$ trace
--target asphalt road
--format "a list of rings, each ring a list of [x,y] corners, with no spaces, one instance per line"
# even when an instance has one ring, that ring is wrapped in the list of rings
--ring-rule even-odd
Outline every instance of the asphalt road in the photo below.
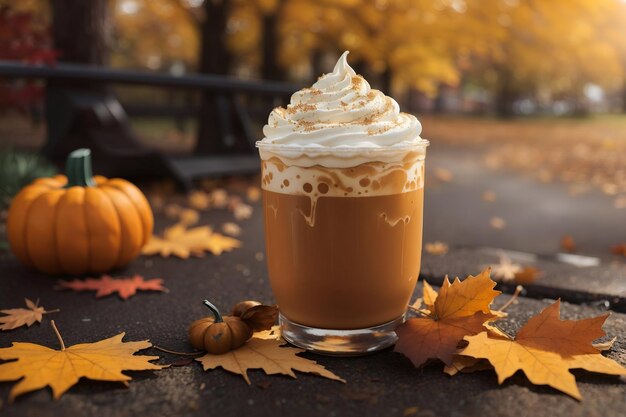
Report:
[[[572,197],[564,183],[542,183],[525,173],[491,170],[483,164],[484,147],[462,147],[439,144],[434,140],[428,150],[427,161],[424,225],[425,241],[441,240],[453,246],[473,247],[486,246],[536,253],[552,254],[561,250],[560,241],[564,235],[572,235],[580,253],[605,257],[610,256],[610,247],[626,241],[626,209],[618,209],[613,207],[611,198],[597,191]],[[449,170],[454,177],[448,182],[441,181],[436,174],[437,167]],[[502,218],[506,223],[502,229],[494,229],[489,223],[493,217]],[[493,191],[497,199],[493,202],[484,201],[482,195],[486,191]]]

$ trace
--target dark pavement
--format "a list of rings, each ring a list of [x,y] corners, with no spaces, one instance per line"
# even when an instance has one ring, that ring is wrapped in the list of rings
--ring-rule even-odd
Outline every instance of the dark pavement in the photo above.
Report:
[[[257,416],[487,416],[621,416],[626,414],[626,384],[619,378],[576,372],[583,399],[581,403],[555,390],[530,384],[519,373],[499,387],[495,373],[487,371],[448,377],[437,364],[416,370],[405,357],[390,350],[359,358],[335,358],[306,354],[348,381],[346,385],[302,373],[296,380],[281,376],[267,376],[261,371],[250,371],[252,386],[247,386],[241,377],[222,370],[204,372],[198,363],[151,372],[128,372],[133,378],[128,389],[117,383],[82,381],[55,402],[47,389],[23,395],[12,406],[6,403],[12,383],[0,383],[0,415],[41,417],[81,415],[116,416]],[[604,313],[607,303],[615,310],[604,327],[609,336],[619,338],[608,356],[626,365],[626,311],[621,303],[625,296],[625,265],[623,259],[612,258],[604,248],[624,236],[614,222],[624,214],[592,196],[570,197],[560,184],[540,184],[518,176],[485,171],[476,150],[438,150],[433,146],[427,160],[429,169],[439,166],[449,169],[455,175],[451,182],[429,181],[426,198],[425,241],[444,240],[453,247],[446,256],[424,255],[423,275],[437,285],[446,273],[453,275],[475,274],[498,257],[480,248],[489,246],[545,254],[557,253],[561,235],[570,232],[591,255],[603,255],[600,264],[591,268],[576,268],[546,256],[525,261],[546,271],[546,275],[527,287],[526,296],[511,306],[502,327],[514,333],[525,321],[552,301],[542,299],[563,296],[562,314],[563,318],[584,318]],[[241,221],[243,247],[227,254],[183,261],[177,258],[141,257],[116,275],[142,274],[146,278],[162,277],[170,293],[141,293],[123,302],[116,295],[97,300],[93,294],[53,290],[55,279],[25,270],[9,253],[0,254],[0,308],[20,307],[24,297],[39,299],[46,309],[60,308],[62,312],[44,317],[43,324],[0,333],[0,347],[8,347],[13,340],[58,347],[49,319],[55,319],[67,345],[98,340],[126,331],[126,341],[148,339],[155,344],[179,351],[190,351],[185,332],[190,322],[207,314],[201,300],[207,298],[225,310],[244,298],[272,302],[263,253],[262,217],[258,203],[252,219]],[[203,214],[200,223],[216,226],[233,219],[228,210],[212,210]],[[491,229],[488,221],[493,215],[507,219],[507,226],[501,230]],[[162,356],[160,363],[170,363],[179,358],[151,349],[144,353]],[[487,187],[497,193],[497,202],[487,203],[480,196]],[[157,219],[157,231],[172,223],[160,214]],[[510,296],[502,295],[496,305],[502,305]],[[419,284],[415,296],[422,292]]]

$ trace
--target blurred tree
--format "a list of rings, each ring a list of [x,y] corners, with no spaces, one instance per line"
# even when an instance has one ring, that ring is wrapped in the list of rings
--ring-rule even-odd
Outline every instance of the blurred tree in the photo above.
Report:
[[[553,97],[568,97],[579,111],[585,111],[584,87],[591,82],[607,89],[615,88],[623,73],[616,50],[602,34],[602,29],[607,17],[616,10],[618,0],[552,0],[548,2],[533,0],[524,1],[510,0],[466,0],[467,8],[464,32],[470,41],[473,74],[481,84],[491,88],[494,93],[496,112],[503,117],[513,116],[515,101],[521,98],[541,94]]]
[[[201,9],[192,7],[184,0],[109,0],[110,7],[114,22],[114,32],[112,54],[112,65],[119,67],[149,68],[155,70],[184,71],[188,68],[196,69],[199,55],[199,29]]]

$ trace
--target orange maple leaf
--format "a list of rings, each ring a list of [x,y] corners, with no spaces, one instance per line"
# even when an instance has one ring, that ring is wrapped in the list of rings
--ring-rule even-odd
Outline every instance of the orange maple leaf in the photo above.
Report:
[[[519,370],[523,371],[529,380],[534,384],[549,385],[579,400],[582,398],[570,369],[580,369],[614,375],[626,375],[626,370],[616,362],[600,354],[599,345],[593,346],[592,341],[605,335],[601,327],[609,314],[588,319],[578,320],[561,320],[559,312],[560,302],[556,302],[531,319],[518,332],[517,337],[513,339],[502,333],[486,332],[464,338],[469,344],[458,354],[479,359],[487,359],[495,369],[500,384]]]
[[[137,274],[131,277],[115,279],[108,275],[104,275],[99,278],[89,278],[85,280],[76,279],[72,281],[65,281],[61,280],[57,283],[60,289],[71,289],[75,291],[96,291],[96,298],[103,297],[117,292],[120,297],[125,300],[136,294],[137,290],[147,290],[164,292],[169,291],[163,285],[163,279],[157,278],[146,280],[141,276]]]
[[[618,255],[626,256],[626,243],[623,243],[619,244],[612,246],[611,251],[613,254]]]
[[[497,316],[492,313],[489,307],[492,301],[501,292],[493,290],[496,284],[489,276],[490,272],[489,268],[475,276],[469,276],[462,282],[457,277],[451,285],[447,276],[426,317],[412,318],[396,328],[398,339],[394,350],[403,354],[409,358],[416,367],[420,366],[430,359],[439,359],[449,365],[460,341],[466,336],[476,334],[485,330],[483,324]],[[429,299],[434,298],[430,294]]]

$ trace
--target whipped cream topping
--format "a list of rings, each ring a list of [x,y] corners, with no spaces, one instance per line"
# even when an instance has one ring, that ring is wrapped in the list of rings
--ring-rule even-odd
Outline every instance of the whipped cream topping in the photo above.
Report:
[[[408,152],[415,151],[417,147],[425,148],[429,142],[420,138],[421,125],[415,116],[400,112],[398,103],[393,99],[370,87],[369,83],[347,64],[347,50],[339,59],[332,73],[324,74],[311,88],[305,88],[293,94],[289,105],[285,108],[279,107],[273,110],[263,131],[265,138],[257,143],[263,160],[278,156],[284,163],[305,166],[321,165],[328,167],[347,167],[373,161],[389,162],[396,161]]]

